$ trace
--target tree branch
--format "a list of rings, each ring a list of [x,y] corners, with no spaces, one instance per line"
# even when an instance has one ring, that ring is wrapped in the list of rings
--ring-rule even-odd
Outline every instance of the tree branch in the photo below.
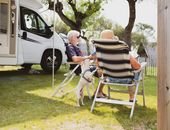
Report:
[[[69,0],[68,3],[71,7],[73,10],[73,12],[77,12],[76,5],[76,3],[73,3],[73,0]]]
[[[55,6],[56,11],[62,20],[63,21],[64,21],[66,25],[70,26],[72,29],[76,29],[76,23],[67,17],[63,12],[63,4],[61,2],[57,2]],[[52,8],[54,8],[53,4],[54,6],[54,2],[50,2],[52,3],[49,3],[49,9],[51,10],[55,10]]]

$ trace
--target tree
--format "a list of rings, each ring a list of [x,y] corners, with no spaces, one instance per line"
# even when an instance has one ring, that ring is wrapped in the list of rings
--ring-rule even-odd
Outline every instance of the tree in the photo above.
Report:
[[[92,30],[101,32],[102,31],[106,29],[113,29],[113,22],[109,19],[108,19],[104,16],[95,16],[97,17],[92,17],[88,19],[88,23],[87,21],[85,25],[87,26],[83,26],[88,30]],[[94,23],[95,20],[95,25]]]
[[[70,29],[69,26],[66,25],[63,21],[59,20],[58,21],[56,24],[55,29],[57,33],[62,33],[67,34]]]
[[[117,35],[121,41],[122,40],[124,39],[124,29],[121,25],[117,24],[115,24],[113,28],[115,35]]]
[[[70,27],[72,29],[74,29],[80,31],[83,26],[85,19],[87,22],[87,18],[89,18],[101,10],[102,6],[108,0],[78,0],[64,0],[61,2],[58,0],[55,6],[55,9],[58,14],[64,23]],[[132,29],[133,29],[136,17],[136,2],[139,1],[144,1],[142,0],[125,0],[128,2],[129,8],[129,20],[127,26],[125,27],[124,34],[124,40],[131,48],[131,37]],[[69,9],[67,9],[67,14],[65,11],[64,13],[64,8],[63,3],[67,4],[69,7]],[[53,9],[53,4],[52,0],[48,0],[50,9]],[[45,1],[47,0],[42,0]]]
[[[64,23],[70,27],[72,29],[80,31],[83,25],[83,21],[88,18],[95,14],[96,12],[100,11],[101,7],[101,5],[106,1],[104,0],[85,0],[81,1],[75,0],[63,0],[63,2],[61,2],[58,0],[55,6],[55,9],[58,14]],[[49,9],[53,9],[54,2],[53,2],[50,0],[48,0],[49,4]],[[64,3],[68,5],[67,13],[64,12]],[[69,15],[70,14],[72,15]]]
[[[153,27],[151,25],[142,23],[137,23],[139,24],[135,25],[137,32],[142,36],[143,34],[143,41],[141,41],[141,43],[146,44],[148,45],[146,46],[155,47],[156,46],[156,42],[154,42],[153,43],[153,39],[155,41],[155,39],[154,35],[155,31]]]
[[[127,0],[127,1],[129,5],[129,12],[130,16],[129,14],[129,20],[127,26],[125,27],[124,36],[124,40],[129,46],[131,49],[131,37],[132,29],[133,29],[136,17],[136,4],[137,0]]]
[[[147,44],[148,42],[147,37],[142,33],[138,30],[136,32],[132,32],[131,35],[131,46],[135,47],[134,48],[138,47],[138,45],[140,45],[142,43]],[[113,27],[113,29],[115,33],[115,35],[117,35],[118,36],[120,40],[124,39],[124,29],[121,25],[117,24]]]
[[[134,32],[133,34],[132,32],[132,40],[131,44],[132,42],[131,47],[132,45],[134,49],[135,48],[139,46],[141,44],[145,44],[145,46],[148,42],[147,38],[145,37],[146,36],[138,32]]]
[[[137,23],[139,24],[135,25],[137,31],[146,36],[147,37],[153,37],[153,35],[155,32],[154,28],[152,26],[148,24],[141,23]]]

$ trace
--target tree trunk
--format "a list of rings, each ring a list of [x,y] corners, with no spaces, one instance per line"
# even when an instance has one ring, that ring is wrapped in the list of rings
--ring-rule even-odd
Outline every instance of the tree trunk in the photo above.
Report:
[[[129,12],[130,12],[128,24],[125,28],[124,36],[124,40],[128,45],[130,49],[131,47],[131,34],[134,24],[136,17],[136,10],[135,5],[136,7],[136,1],[138,0],[127,0],[129,5]]]
[[[81,19],[76,16],[75,15],[76,18],[76,22],[68,18],[63,12],[63,6],[62,2],[57,1],[56,5],[55,6],[55,10],[58,14],[62,21],[67,25],[73,30],[81,31],[79,30],[81,30],[82,22],[84,19]],[[54,6],[54,2],[49,2],[49,9],[53,10]],[[79,22],[77,23],[78,20],[77,19],[79,19]],[[81,18],[81,14],[79,14],[80,16]],[[76,11],[75,13],[77,13]]]

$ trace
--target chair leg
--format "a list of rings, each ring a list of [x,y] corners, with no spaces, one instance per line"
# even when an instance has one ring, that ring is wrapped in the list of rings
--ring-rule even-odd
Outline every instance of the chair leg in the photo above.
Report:
[[[110,91],[110,86],[108,86],[108,99],[110,99],[110,93],[111,89]]]
[[[145,94],[144,81],[142,77],[142,89],[143,101],[143,106],[145,106]]]
[[[136,100],[137,95],[139,86],[139,82],[137,82],[135,88],[136,88],[135,91],[133,102],[130,115],[130,118],[132,118],[134,111]]]
[[[71,76],[70,73],[62,82],[58,87],[57,87],[52,95],[53,96],[54,96],[58,93],[60,89],[64,88],[68,83],[72,81],[72,80],[75,76],[74,72]]]
[[[95,94],[93,102],[91,108],[91,113],[93,111],[96,100],[98,94],[102,81],[99,81],[99,83]]]

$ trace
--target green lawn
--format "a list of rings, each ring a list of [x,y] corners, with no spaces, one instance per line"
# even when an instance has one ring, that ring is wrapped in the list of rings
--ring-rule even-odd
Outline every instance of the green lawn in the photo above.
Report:
[[[138,101],[135,108],[134,117],[131,119],[129,119],[130,108],[125,106],[117,105],[112,105],[100,103],[97,103],[93,113],[90,112],[90,107],[92,103],[92,100],[89,100],[85,91],[85,106],[80,107],[80,108],[76,106],[76,99],[74,93],[71,93],[61,98],[55,97],[50,97],[54,90],[51,85],[51,75],[40,74],[38,75],[31,75],[17,70],[18,67],[0,67],[0,129],[5,130],[156,130],[157,99],[156,92],[156,77],[145,77],[146,103],[146,107],[142,107],[142,97],[138,95]],[[63,75],[68,69],[63,66],[55,75],[55,87],[63,80]],[[78,81],[77,77],[71,84],[72,87],[74,87]],[[123,94],[114,94],[114,95],[123,97],[128,99],[128,96]],[[35,66],[36,70],[40,67]],[[93,91],[91,88],[91,94]]]
[[[157,67],[147,66],[145,70],[146,75],[149,76],[157,76]]]

